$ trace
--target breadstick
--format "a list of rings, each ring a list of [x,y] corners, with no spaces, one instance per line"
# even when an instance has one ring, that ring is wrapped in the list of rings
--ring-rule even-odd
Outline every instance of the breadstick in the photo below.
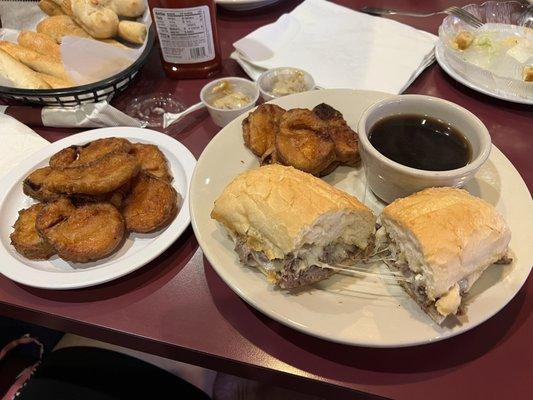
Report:
[[[58,62],[50,60],[50,59],[34,51],[10,42],[4,41],[0,41],[0,48],[17,60],[36,71],[41,72],[64,79],[69,78],[62,64]]]
[[[39,23],[36,28],[37,32],[45,34],[51,37],[59,44],[60,44],[63,37],[68,35],[86,38],[91,38],[91,36],[77,24],[67,15],[61,15],[57,16],[49,17]]]
[[[111,45],[118,48],[127,49],[131,49],[131,48],[114,39],[99,39],[98,41]]]
[[[32,70],[18,61],[0,48],[0,74],[10,80],[17,88],[36,89],[50,89],[50,86]]]
[[[40,33],[29,31],[22,31],[19,35],[17,40],[20,45],[26,48],[30,49],[48,57],[57,62],[61,62],[61,56],[60,47],[50,36]]]
[[[70,80],[60,78],[50,75],[36,72],[37,76],[41,78],[43,80],[53,88],[55,89],[64,88],[75,86],[74,82]]]
[[[143,44],[147,34],[147,30],[146,26],[142,23],[131,21],[123,20],[118,23],[118,36],[123,39],[129,42],[137,44]]]
[[[45,13],[50,16],[59,15],[65,14],[64,13],[60,6],[59,6],[54,2],[51,0],[41,0],[39,3],[39,8]]]

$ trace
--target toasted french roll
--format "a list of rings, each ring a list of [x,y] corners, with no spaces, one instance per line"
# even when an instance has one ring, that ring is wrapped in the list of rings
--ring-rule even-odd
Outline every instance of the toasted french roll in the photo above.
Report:
[[[289,289],[304,286],[329,277],[334,273],[337,265],[343,263],[352,263],[364,258],[366,253],[372,249],[376,220],[371,210],[352,196],[307,173],[289,167],[273,164],[244,172],[233,180],[214,203],[211,217],[223,225],[235,243],[235,250],[244,265],[257,268],[266,275],[268,280],[283,289]]]
[[[493,263],[507,263],[512,261],[507,255],[511,232],[503,217],[492,205],[481,199],[471,195],[465,190],[455,188],[443,187],[441,188],[429,188],[404,198],[398,199],[384,208],[380,218],[381,227],[376,234],[379,247],[390,252],[388,267],[399,277],[397,281],[429,317],[440,324],[449,316],[461,314],[466,304],[466,295],[485,270]]]

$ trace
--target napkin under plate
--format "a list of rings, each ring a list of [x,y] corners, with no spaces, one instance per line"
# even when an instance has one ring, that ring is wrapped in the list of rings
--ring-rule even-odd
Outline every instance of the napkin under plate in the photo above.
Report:
[[[438,39],[436,36],[392,20],[360,13],[324,0],[307,0],[288,14],[284,14],[274,23],[262,27],[234,43],[235,51],[232,55],[243,67],[250,77],[254,79],[265,69],[287,66],[297,67],[308,71],[314,78],[318,86],[325,88],[346,88],[381,91],[397,94],[402,93],[422,71],[434,61],[434,47]]]
[[[0,113],[0,141],[3,143],[0,147],[0,179],[23,160],[28,157],[33,153],[50,143],[31,129],[10,116]]]

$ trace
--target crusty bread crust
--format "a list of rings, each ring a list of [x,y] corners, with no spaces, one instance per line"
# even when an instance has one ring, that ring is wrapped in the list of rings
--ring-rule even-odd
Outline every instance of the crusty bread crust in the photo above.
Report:
[[[94,0],[71,0],[70,4],[72,12],[72,19],[75,21],[95,39],[107,39],[116,36],[119,22],[117,14],[112,10],[104,5],[104,4]]]
[[[0,48],[17,60],[26,65],[35,71],[43,73],[67,80],[69,79],[68,75],[65,70],[63,64],[28,48],[26,48],[17,44],[6,41],[0,40]]]
[[[146,4],[144,0],[112,0],[106,5],[110,8],[120,17],[126,17],[133,18],[141,16],[143,14],[146,7]]]
[[[17,60],[9,54],[0,48],[0,75],[12,81],[16,88],[41,89],[48,89],[51,87],[31,69]]]
[[[385,208],[381,216],[381,220],[391,238],[400,245],[408,246],[411,251],[408,261],[411,267],[418,263],[428,281],[426,290],[430,298],[437,298],[445,293],[456,283],[475,272],[480,272],[505,255],[510,239],[511,233],[505,221],[493,206],[481,199],[471,195],[465,190],[453,188],[430,188],[405,198],[396,200]]]
[[[305,244],[333,234],[332,240],[341,238],[347,243],[365,248],[374,232],[375,218],[371,211],[354,197],[330,185],[318,178],[293,168],[275,164],[265,166],[245,172],[231,182],[216,201],[211,216],[225,226],[234,237],[246,237],[248,243],[254,250],[264,252],[269,259],[282,258],[288,253]],[[347,220],[356,222],[342,228],[342,232],[334,232],[327,226],[340,226]],[[323,232],[321,227],[326,228]]]
[[[55,3],[54,1],[50,0],[40,0],[39,4],[39,8],[46,14],[50,16],[61,15],[65,14],[64,13],[60,6],[56,4]]]
[[[60,44],[64,36],[74,36],[86,38],[91,38],[91,36],[75,22],[72,18],[67,15],[58,15],[50,17],[44,19],[36,26],[36,32],[46,34],[56,41],[56,43]]]
[[[46,82],[51,87],[55,89],[58,88],[66,88],[70,87],[75,86],[74,82],[72,80],[59,78],[54,76],[42,73],[41,73],[36,72],[37,76]]]
[[[45,56],[49,59],[57,62],[61,62],[61,57],[60,46],[49,36],[41,33],[29,31],[21,31],[17,39],[19,45],[32,50],[40,54]]]
[[[119,22],[117,32],[118,36],[122,39],[127,41],[131,43],[138,44],[142,45],[143,44],[147,34],[147,28],[145,24],[139,22],[123,20]]]

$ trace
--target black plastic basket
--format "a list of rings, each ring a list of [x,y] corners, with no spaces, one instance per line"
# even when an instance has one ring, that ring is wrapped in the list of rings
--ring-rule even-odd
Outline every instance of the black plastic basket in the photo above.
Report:
[[[39,90],[31,89],[24,89],[0,86],[0,98],[7,100],[14,100],[28,103],[52,106],[73,106],[85,103],[92,103],[111,99],[115,94],[125,90],[144,64],[153,46],[155,35],[153,23],[148,31],[147,43],[145,48],[140,56],[134,63],[124,70],[109,78],[93,83],[69,88],[59,89],[43,89]]]

